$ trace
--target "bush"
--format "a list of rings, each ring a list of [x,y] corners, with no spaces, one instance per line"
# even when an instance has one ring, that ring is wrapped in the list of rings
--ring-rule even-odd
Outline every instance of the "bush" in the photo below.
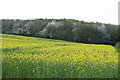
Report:
[[[115,48],[119,53],[120,51],[120,42],[117,42],[115,46]]]

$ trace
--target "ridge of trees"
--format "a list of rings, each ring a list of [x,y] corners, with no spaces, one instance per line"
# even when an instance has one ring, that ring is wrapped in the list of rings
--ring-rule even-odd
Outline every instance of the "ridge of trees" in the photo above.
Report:
[[[108,24],[96,22],[89,22],[81,21],[73,19],[44,19],[40,18],[40,19],[27,20],[13,19],[3,19],[2,22],[2,33],[11,34],[15,34],[28,36],[32,36],[46,38],[57,39],[69,41],[84,43],[95,44],[107,44],[114,45],[118,42],[120,41],[120,33],[119,35],[120,30],[120,26],[111,24]]]

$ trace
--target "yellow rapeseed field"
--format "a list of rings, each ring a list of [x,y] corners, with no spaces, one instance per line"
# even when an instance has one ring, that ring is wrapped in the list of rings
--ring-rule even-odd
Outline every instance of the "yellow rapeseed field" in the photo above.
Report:
[[[3,34],[1,40],[2,38],[2,77],[5,78],[117,78],[118,76],[118,54],[115,50],[113,46],[109,45],[104,45],[86,44],[80,43],[70,42],[59,40],[47,39],[41,38],[29,37],[14,35]]]

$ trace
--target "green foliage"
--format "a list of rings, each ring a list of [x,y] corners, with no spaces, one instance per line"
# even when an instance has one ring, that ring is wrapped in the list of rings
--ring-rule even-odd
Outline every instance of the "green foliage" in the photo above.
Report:
[[[29,20],[3,20],[3,24],[2,29],[3,27],[2,33],[17,34],[29,36],[34,36],[39,37],[50,38],[64,40],[78,42],[88,43],[105,44],[115,45],[116,43],[116,42],[120,41],[119,37],[120,35],[118,33],[120,32],[120,28],[115,25],[108,24],[104,24],[97,22],[96,23],[92,22],[88,22],[82,21],[71,19],[45,19],[39,18],[41,19]],[[106,30],[105,32],[102,26],[101,28],[101,25],[105,25],[105,30]],[[103,29],[102,31],[98,30],[98,27]],[[53,22],[55,22],[55,24],[50,24]],[[61,24],[61,25],[59,24],[60,22]]]
[[[117,29],[118,35],[118,40],[120,43],[120,25],[118,25],[118,31]]]
[[[117,42],[115,46],[116,51],[120,52],[120,42]]]

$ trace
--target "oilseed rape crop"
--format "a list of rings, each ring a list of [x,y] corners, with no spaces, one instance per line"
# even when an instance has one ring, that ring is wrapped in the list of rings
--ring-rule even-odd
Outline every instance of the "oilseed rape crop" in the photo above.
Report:
[[[42,38],[29,37],[14,35],[2,34],[2,77],[5,78],[118,78],[118,51],[117,53],[113,46],[109,45],[105,45],[87,44],[80,43],[70,42],[59,40],[48,39]]]

